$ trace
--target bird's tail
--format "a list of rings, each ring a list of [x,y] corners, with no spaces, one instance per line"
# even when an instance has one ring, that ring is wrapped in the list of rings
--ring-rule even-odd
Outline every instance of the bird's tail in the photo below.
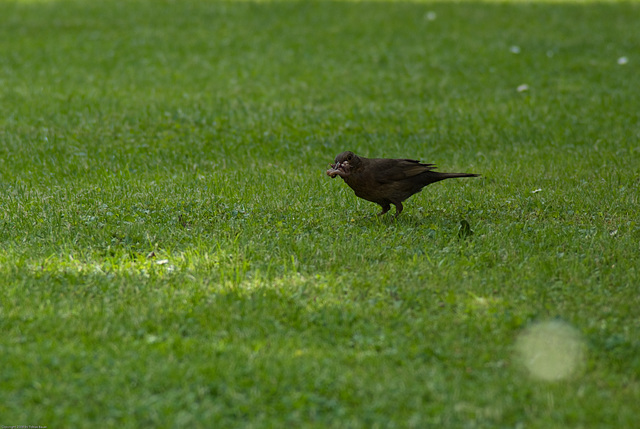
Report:
[[[448,173],[444,172],[428,171],[426,175],[428,179],[429,183],[432,183],[446,179],[453,178],[478,177],[481,175],[480,174],[462,173]]]

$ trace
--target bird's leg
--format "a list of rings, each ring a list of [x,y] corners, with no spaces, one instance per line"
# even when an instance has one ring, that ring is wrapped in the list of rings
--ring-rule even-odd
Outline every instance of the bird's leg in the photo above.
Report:
[[[387,204],[380,204],[382,207],[382,211],[376,216],[381,216],[385,214],[390,210],[391,206],[389,203],[385,203]]]
[[[403,209],[403,206],[401,202],[396,202],[398,203],[394,203],[396,207],[396,212],[394,218],[396,218],[399,216]]]

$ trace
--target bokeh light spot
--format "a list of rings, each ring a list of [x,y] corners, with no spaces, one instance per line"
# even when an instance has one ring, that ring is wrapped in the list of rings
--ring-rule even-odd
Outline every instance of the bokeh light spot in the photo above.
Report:
[[[523,331],[516,340],[516,354],[518,359],[532,377],[547,381],[555,381],[568,378],[575,375],[583,368],[586,355],[586,348],[584,340],[578,331],[567,323],[560,321],[545,321],[533,325]]]

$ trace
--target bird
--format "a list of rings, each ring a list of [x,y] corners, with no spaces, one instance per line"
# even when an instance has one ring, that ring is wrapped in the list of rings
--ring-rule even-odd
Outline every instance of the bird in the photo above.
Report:
[[[422,163],[417,160],[407,159],[368,158],[356,155],[353,151],[346,151],[336,155],[335,162],[325,173],[332,178],[340,176],[348,186],[352,188],[357,197],[376,203],[382,207],[382,211],[377,216],[383,215],[389,211],[392,203],[396,207],[395,218],[397,218],[403,210],[402,202],[432,183],[451,178],[478,177],[480,174],[462,173],[449,173],[432,171],[436,168],[435,164]]]

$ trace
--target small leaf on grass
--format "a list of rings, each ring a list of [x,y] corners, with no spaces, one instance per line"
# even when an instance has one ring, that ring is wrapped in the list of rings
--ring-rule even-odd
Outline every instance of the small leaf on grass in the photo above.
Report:
[[[458,233],[459,238],[464,239],[474,234],[474,233],[471,228],[469,222],[465,219],[464,219],[460,221],[460,227]]]

